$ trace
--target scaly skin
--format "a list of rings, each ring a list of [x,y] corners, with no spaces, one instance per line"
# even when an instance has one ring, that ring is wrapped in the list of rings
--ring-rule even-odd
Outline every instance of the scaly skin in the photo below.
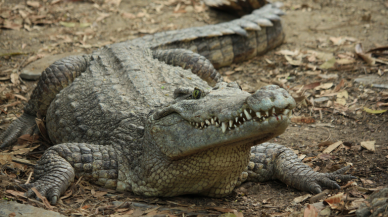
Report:
[[[132,45],[141,45],[149,48],[153,50],[176,49],[176,48],[190,50],[203,56],[211,62],[215,68],[218,68],[250,59],[255,56],[263,54],[269,50],[281,44],[284,39],[284,34],[279,16],[284,14],[281,10],[270,4],[254,11],[250,14],[232,21],[218,24],[157,33],[153,35],[149,35],[126,42]]]
[[[388,187],[387,187],[375,192],[369,196],[366,202],[362,204],[356,212],[357,217],[383,217],[388,216]]]
[[[202,56],[183,50],[156,51],[161,48],[160,42],[147,38],[142,39],[147,48],[135,46],[133,41],[114,44],[100,49],[85,57],[74,57],[74,61],[62,60],[53,65],[67,65],[53,71],[49,79],[42,77],[25,111],[35,111],[46,118],[46,123],[50,140],[56,145],[45,152],[35,169],[34,183],[23,186],[29,189],[34,186],[54,204],[76,176],[84,175],[88,179],[100,185],[122,191],[127,190],[139,195],[152,196],[173,196],[185,194],[198,194],[215,197],[223,197],[230,193],[234,187],[247,179],[266,180],[277,178],[296,188],[317,193],[323,187],[339,188],[337,184],[330,180],[336,178],[345,181],[355,177],[347,175],[338,175],[347,168],[331,174],[316,173],[299,161],[294,153],[282,146],[263,143],[263,152],[256,148],[251,148],[283,133],[288,125],[290,112],[295,106],[295,101],[285,90],[275,86],[267,86],[252,94],[242,91],[238,84],[222,82],[219,75]],[[221,27],[231,27],[236,32],[248,35],[248,39],[239,41],[237,34],[208,38],[209,42],[229,40],[233,43],[223,47],[233,51],[230,55],[210,55],[210,61],[221,65],[244,59],[250,56],[252,50],[256,54],[276,45],[278,37],[272,37],[269,30],[265,35],[266,43],[260,51],[261,42],[252,47],[247,45],[250,34],[255,35],[253,41],[259,39],[255,33],[232,27],[238,22],[233,21]],[[194,63],[190,71],[162,63],[159,59],[171,64],[184,67],[185,61]],[[200,33],[196,27],[195,31],[184,30],[174,38],[183,43],[179,37],[188,33]],[[272,10],[271,6],[263,9],[262,16],[273,16],[265,11]],[[208,29],[216,31],[220,27],[203,27],[206,36]],[[14,122],[9,128],[20,128],[20,122]],[[64,82],[65,75],[76,75]],[[206,42],[206,38],[200,38],[199,45]],[[255,166],[246,168],[250,160]],[[2,136],[6,141],[10,141],[9,135]],[[171,44],[163,44],[165,48],[174,44],[170,39]],[[218,48],[208,47],[210,53]],[[26,195],[33,196],[33,192],[29,190]],[[10,135],[17,138],[18,134]],[[240,56],[245,52],[246,56]]]

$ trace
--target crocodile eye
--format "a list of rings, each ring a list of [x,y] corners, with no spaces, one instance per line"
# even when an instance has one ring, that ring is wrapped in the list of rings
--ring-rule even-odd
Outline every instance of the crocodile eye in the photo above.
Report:
[[[192,94],[192,99],[200,99],[202,94],[202,92],[199,88],[195,88]]]

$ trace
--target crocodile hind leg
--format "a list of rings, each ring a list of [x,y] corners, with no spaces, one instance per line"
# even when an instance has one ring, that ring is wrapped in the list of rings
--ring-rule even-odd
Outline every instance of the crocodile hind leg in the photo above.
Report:
[[[55,97],[57,93],[74,81],[74,79],[87,69],[89,62],[89,56],[85,55],[83,56],[73,56],[62,59],[55,62],[43,71],[37,85],[32,94],[30,99],[24,109],[24,114],[11,124],[4,133],[0,135],[1,148],[7,147],[15,142],[19,136],[29,133],[37,132],[35,125],[35,119],[37,115],[42,117],[46,116],[47,110],[51,102]]]
[[[21,185],[22,188],[28,189],[26,196],[31,197],[36,194],[30,189],[34,187],[53,204],[56,204],[58,199],[66,190],[73,181],[76,175],[78,176],[82,176],[86,179],[91,181],[106,188],[116,188],[118,175],[118,167],[116,153],[112,146],[93,145],[82,143],[64,143],[49,148],[40,159],[34,169],[34,182],[30,184]]]
[[[199,54],[193,52],[189,50],[181,49],[171,49],[167,50],[153,50],[153,58],[157,59],[166,63],[170,65],[182,67],[184,69],[191,69],[193,73],[197,75],[204,80],[211,86],[213,86],[218,82],[222,81],[222,77],[213,66],[211,62],[203,56]]]
[[[270,143],[264,143],[260,145],[252,147],[250,161],[248,165],[248,176],[247,180],[250,181],[262,182],[274,179],[278,179],[284,183],[297,189],[317,194],[321,192],[323,187],[334,189],[340,189],[340,187],[336,181],[338,180],[346,182],[357,177],[342,174],[349,169],[349,166],[343,168],[331,173],[322,173],[316,172],[302,162],[293,151],[281,145]]]

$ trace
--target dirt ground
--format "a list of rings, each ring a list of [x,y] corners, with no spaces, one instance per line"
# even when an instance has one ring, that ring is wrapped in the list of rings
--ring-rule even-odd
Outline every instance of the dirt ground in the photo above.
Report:
[[[246,183],[227,198],[218,199],[195,196],[168,198],[147,198],[100,188],[81,179],[73,185],[59,204],[53,207],[41,202],[23,197],[20,192],[13,188],[13,183],[24,183],[32,171],[32,167],[5,161],[8,156],[35,162],[47,147],[43,142],[28,143],[29,137],[18,139],[21,144],[16,148],[3,151],[0,156],[1,174],[0,195],[3,199],[14,200],[73,216],[117,216],[121,215],[134,216],[148,215],[193,216],[201,215],[226,216],[288,216],[293,212],[303,216],[303,212],[310,212],[307,205],[315,203],[321,213],[333,216],[354,216],[353,212],[364,198],[372,192],[388,185],[388,112],[384,112],[388,107],[388,0],[349,0],[345,1],[323,0],[282,0],[284,12],[283,23],[286,39],[284,44],[262,56],[256,57],[249,61],[219,69],[225,80],[238,81],[244,90],[251,92],[267,84],[277,84],[289,90],[298,102],[292,122],[285,133],[272,141],[292,148],[306,164],[321,172],[330,172],[347,165],[352,165],[348,173],[360,178],[338,191],[330,190],[322,199],[343,192],[346,196],[340,202],[325,209],[323,203],[278,181],[259,183]],[[2,132],[22,111],[23,106],[37,82],[19,79],[20,71],[28,64],[46,56],[68,52],[89,53],[93,50],[104,45],[127,40],[157,32],[212,24],[234,19],[235,16],[210,9],[204,6],[197,0],[121,0],[91,1],[64,0],[14,1],[1,0],[0,5],[0,125]],[[368,83],[372,78],[368,77],[360,83],[355,80],[361,76],[375,76],[375,81]],[[369,53],[365,52],[373,48],[379,48]],[[119,201],[126,202],[118,207]],[[327,151],[334,146],[335,150]]]

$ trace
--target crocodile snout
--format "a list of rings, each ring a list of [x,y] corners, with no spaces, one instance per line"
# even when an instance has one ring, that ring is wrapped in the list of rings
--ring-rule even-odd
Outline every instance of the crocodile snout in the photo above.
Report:
[[[270,85],[258,90],[253,94],[247,98],[247,103],[250,109],[256,112],[265,113],[274,113],[278,114],[281,111],[286,111],[295,108],[296,104],[293,98],[286,90],[275,85]]]

